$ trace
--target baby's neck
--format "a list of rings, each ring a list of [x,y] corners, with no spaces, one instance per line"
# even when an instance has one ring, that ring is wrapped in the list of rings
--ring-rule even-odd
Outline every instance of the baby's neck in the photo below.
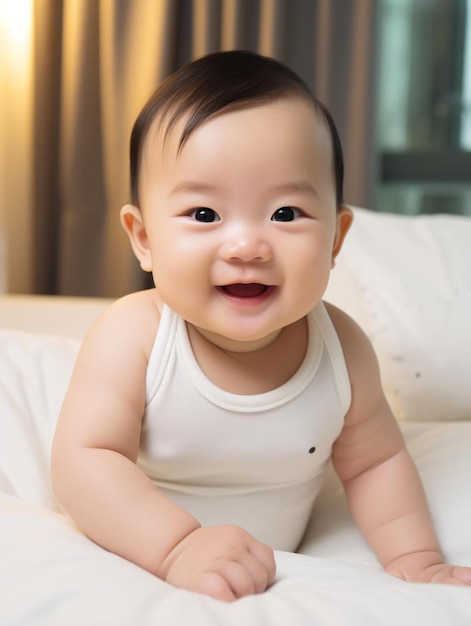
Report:
[[[222,389],[229,392],[242,395],[250,395],[263,393],[275,389],[288,381],[296,372],[302,364],[306,354],[308,343],[308,319],[304,318],[282,329],[272,336],[270,341],[260,342],[260,345],[254,345],[251,350],[245,349],[232,349],[231,345],[226,346],[215,343],[203,333],[187,324],[189,338],[195,358],[203,372],[209,380]]]
[[[237,341],[221,335],[212,333],[187,323],[188,333],[191,341],[193,336],[198,335],[208,343],[228,354],[244,354],[251,355],[267,348],[276,342],[284,332],[285,328],[279,329],[260,339],[249,341]]]

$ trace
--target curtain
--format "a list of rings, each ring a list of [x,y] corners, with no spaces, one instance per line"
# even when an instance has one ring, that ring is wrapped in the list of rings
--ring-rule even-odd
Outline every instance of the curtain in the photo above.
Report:
[[[33,92],[30,109],[31,137],[29,158],[24,160],[25,178],[16,176],[31,188],[29,195],[17,188],[17,198],[23,207],[18,216],[28,215],[30,231],[21,259],[8,255],[9,268],[18,263],[23,267],[20,277],[9,271],[9,290],[68,295],[117,296],[146,286],[148,279],[137,266],[119,222],[119,209],[128,199],[128,141],[134,118],[151,92],[165,76],[190,60],[217,50],[248,49],[280,59],[300,74],[320,100],[329,107],[337,124],[344,148],[346,167],[345,200],[350,203],[371,206],[376,172],[373,147],[375,0],[34,0],[32,72]],[[14,231],[17,227],[9,217],[7,237]],[[15,192],[10,189],[8,203],[15,200]]]

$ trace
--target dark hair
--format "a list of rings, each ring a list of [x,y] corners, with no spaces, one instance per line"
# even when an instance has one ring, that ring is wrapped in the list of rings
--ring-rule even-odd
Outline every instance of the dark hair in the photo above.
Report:
[[[188,112],[188,118],[180,139],[179,149],[181,149],[191,133],[213,115],[229,108],[242,108],[265,103],[285,97],[300,96],[311,102],[326,124],[331,136],[333,152],[333,171],[335,183],[337,209],[343,204],[343,160],[341,143],[333,120],[327,108],[313,96],[305,82],[293,71],[274,59],[246,51],[229,51],[207,55],[183,67],[168,77],[154,92],[137,118],[132,131],[130,149],[131,202],[139,205],[139,170],[144,141],[154,121],[158,116],[161,122],[167,120],[166,132]]]

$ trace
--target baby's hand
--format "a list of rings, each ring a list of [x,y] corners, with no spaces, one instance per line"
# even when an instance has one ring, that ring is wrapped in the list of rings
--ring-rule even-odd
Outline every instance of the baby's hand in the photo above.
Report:
[[[275,564],[273,550],[255,539],[241,528],[234,526],[201,527],[193,531],[175,547],[162,564],[162,578],[172,585],[201,593],[223,601],[233,601],[244,596],[263,592],[273,583],[275,575]]]
[[[411,582],[425,582],[447,584],[465,586],[471,586],[471,567],[454,566],[444,563],[440,552],[421,552],[403,556],[396,559],[387,566],[386,571],[393,576]]]

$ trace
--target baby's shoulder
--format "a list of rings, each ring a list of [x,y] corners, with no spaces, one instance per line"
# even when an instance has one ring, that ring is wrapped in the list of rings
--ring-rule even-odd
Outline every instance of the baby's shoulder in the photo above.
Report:
[[[354,319],[344,311],[336,306],[326,301],[321,301],[336,331],[340,335],[339,339],[344,338],[350,335],[355,335],[359,333],[363,333],[362,329]]]
[[[154,288],[129,294],[114,301],[101,315],[96,321],[90,330],[87,340],[96,344],[112,341],[121,343],[123,347],[127,344],[142,348],[146,353],[151,349],[159,324],[163,304],[158,293]]]
[[[115,300],[105,311],[102,318],[108,323],[113,324],[126,324],[130,330],[133,325],[146,326],[148,324],[152,325],[159,322],[163,304],[158,293],[155,289],[150,289],[131,293]]]
[[[160,314],[163,307],[163,302],[155,288],[129,293],[119,298],[112,303],[109,308],[109,313],[116,315],[126,317],[126,316],[157,315],[160,319]]]
[[[344,311],[333,305],[327,302],[323,303],[338,337],[346,358],[360,355],[367,351],[373,350],[370,340],[364,331],[354,319]]]
[[[337,307],[329,303],[324,303],[327,312],[330,318],[340,343],[342,349],[352,385],[360,379],[367,378],[378,370],[378,364],[375,352],[372,344],[369,338],[365,332],[355,320],[346,313]]]
[[[160,319],[158,296],[150,290],[129,295],[114,301],[99,317],[94,323],[81,344],[75,365],[73,379],[80,386],[88,386],[93,389],[100,389],[100,394],[107,392],[115,398],[119,392],[121,397],[132,403],[137,396],[140,403],[144,395],[143,381],[145,380],[146,371]]]

